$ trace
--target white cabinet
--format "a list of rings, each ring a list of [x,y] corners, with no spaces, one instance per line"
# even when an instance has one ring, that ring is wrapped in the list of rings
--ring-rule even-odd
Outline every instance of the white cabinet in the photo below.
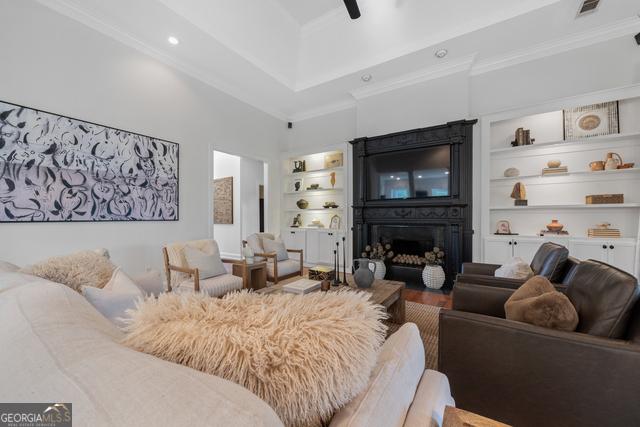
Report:
[[[607,263],[627,272],[634,274],[635,270],[635,264],[636,244],[630,240],[605,240],[575,239],[570,242],[569,250],[571,255],[581,260],[592,259]]]
[[[306,252],[305,261],[310,264],[322,264],[333,265],[334,261],[334,256],[333,252],[337,247],[336,243],[339,242],[340,256],[342,260],[342,239],[343,233],[333,230],[306,230],[307,235],[306,244]]]
[[[510,259],[514,257],[521,257],[525,262],[530,263],[541,244],[545,242],[544,238],[521,237],[515,236],[505,237],[498,236],[485,239],[484,250],[485,257],[484,262],[494,264],[503,264]]]
[[[306,246],[306,234],[304,230],[286,230],[281,236],[286,248],[289,249],[300,249],[304,250]]]

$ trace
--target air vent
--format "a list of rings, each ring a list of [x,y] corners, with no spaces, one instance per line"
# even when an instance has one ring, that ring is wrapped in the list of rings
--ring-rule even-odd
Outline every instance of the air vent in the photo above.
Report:
[[[586,14],[594,12],[598,7],[600,2],[600,0],[584,0],[578,12],[578,16],[582,16]]]

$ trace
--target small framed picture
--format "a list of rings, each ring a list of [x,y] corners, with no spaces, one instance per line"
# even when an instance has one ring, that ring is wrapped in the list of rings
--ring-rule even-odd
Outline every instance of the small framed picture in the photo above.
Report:
[[[619,134],[619,116],[618,101],[613,101],[574,108],[567,110],[563,110],[564,124],[564,139],[569,140],[614,134]]]
[[[500,235],[512,235],[511,229],[510,222],[506,220],[501,220],[497,222],[497,229],[495,233],[495,234]]]
[[[326,168],[330,168],[339,167],[343,166],[343,154],[342,152],[338,152],[336,153],[326,154],[324,160],[324,167]]]
[[[302,191],[303,189],[303,179],[301,179],[297,178],[292,181],[291,187],[291,191],[296,192]]]
[[[334,215],[331,217],[330,224],[330,229],[340,229],[341,225],[341,219],[339,215]]]

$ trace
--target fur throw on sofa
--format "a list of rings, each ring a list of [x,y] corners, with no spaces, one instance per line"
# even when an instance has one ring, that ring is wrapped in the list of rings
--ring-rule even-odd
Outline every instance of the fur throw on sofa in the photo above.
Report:
[[[132,314],[124,344],[134,349],[211,374],[216,375],[246,387],[268,403],[276,412],[287,426],[316,426],[329,419],[337,409],[347,403],[366,387],[379,350],[385,338],[386,328],[381,321],[387,316],[382,306],[371,304],[367,293],[347,291],[325,293],[319,292],[306,295],[278,294],[262,295],[244,291],[226,295],[221,300],[201,294],[162,294],[157,300],[150,298],[142,302]]]
[[[542,276],[534,276],[518,288],[505,303],[506,319],[523,322],[543,327],[567,331],[575,331],[579,320],[577,312],[568,297],[562,293],[557,291],[548,279]]]
[[[96,251],[90,250],[86,250],[63,256],[53,257],[24,268],[20,272],[33,275],[55,282],[63,284],[79,292],[82,286],[88,286],[100,288],[104,287],[111,277],[115,268],[108,257]]]

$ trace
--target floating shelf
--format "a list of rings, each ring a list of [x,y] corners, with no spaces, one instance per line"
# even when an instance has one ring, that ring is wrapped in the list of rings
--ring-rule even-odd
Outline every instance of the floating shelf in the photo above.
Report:
[[[625,208],[640,208],[640,203],[620,203],[618,204],[568,204],[546,205],[520,206],[496,207],[490,207],[490,211],[507,211],[530,210],[538,210],[561,209],[609,209],[618,208],[616,209]]]
[[[344,190],[341,188],[333,188],[329,189],[306,190],[287,192],[283,193],[285,194],[290,195],[313,195],[313,193],[326,193],[337,192],[341,192]]]
[[[547,235],[543,236],[535,235],[524,235],[520,234],[516,235],[500,235],[490,234],[485,237],[485,239],[496,240],[525,239],[565,239],[597,241],[612,241],[626,243],[635,243],[635,239],[628,237],[611,238],[589,237],[585,235]]]
[[[511,153],[519,153],[525,151],[534,150],[538,148],[546,148],[556,146],[560,146],[572,144],[585,144],[601,142],[612,142],[636,138],[640,138],[640,132],[636,133],[618,134],[571,140],[564,140],[544,142],[521,146],[513,147],[497,148],[489,150],[491,154],[504,153],[508,152]]]
[[[307,212],[316,213],[325,212],[329,213],[330,212],[342,211],[344,209],[342,208],[323,208],[319,209],[289,209],[285,211],[288,212],[296,212],[300,213]]]
[[[303,177],[311,175],[320,174],[328,172],[339,172],[343,171],[343,167],[341,166],[342,167],[338,167],[319,169],[301,172],[291,173],[287,174],[287,176],[292,177]]]
[[[603,176],[623,174],[630,174],[640,172],[640,168],[630,168],[626,169],[611,170],[599,171],[578,171],[574,172],[560,173],[544,175],[523,175],[515,177],[505,177],[493,178],[489,181],[493,182],[510,181],[514,181],[538,178],[550,178],[560,176],[577,176],[581,175],[598,176]]]

